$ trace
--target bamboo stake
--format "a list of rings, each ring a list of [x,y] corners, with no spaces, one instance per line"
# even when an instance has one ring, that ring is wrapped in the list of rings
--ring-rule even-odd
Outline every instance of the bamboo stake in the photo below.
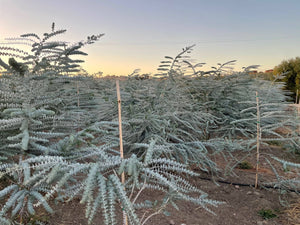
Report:
[[[299,89],[297,89],[296,92],[296,98],[295,102],[296,112],[296,116],[298,120],[300,109],[299,104],[300,102],[298,100],[299,93]],[[300,128],[299,123],[296,128],[296,132],[298,133],[300,129],[298,128]]]
[[[79,94],[79,87],[78,80],[76,84],[77,88],[77,106],[79,109],[80,105]]]
[[[261,134],[260,129],[260,118],[259,101],[258,92],[256,92],[256,100],[257,116],[257,146],[256,163],[256,175],[255,184],[255,188],[258,188],[258,175],[259,165],[260,145],[260,138]]]
[[[296,94],[296,101],[295,105],[296,103],[297,113],[297,117],[299,114],[300,109],[299,106],[299,89],[297,89]]]
[[[116,80],[117,97],[118,103],[118,115],[119,127],[119,131],[120,149],[120,154],[121,158],[124,158],[123,149],[122,126],[121,109],[121,100],[119,84],[119,80]],[[127,216],[124,210],[123,213],[123,224],[128,225],[128,221]],[[124,171],[121,175],[121,181],[123,185],[125,182],[125,176]]]
[[[76,85],[77,87],[77,105],[79,111],[80,105],[79,90],[79,84],[77,79]],[[80,115],[78,112],[78,116],[76,117],[78,117],[77,122],[77,131],[78,133],[80,129],[78,125],[80,122]]]

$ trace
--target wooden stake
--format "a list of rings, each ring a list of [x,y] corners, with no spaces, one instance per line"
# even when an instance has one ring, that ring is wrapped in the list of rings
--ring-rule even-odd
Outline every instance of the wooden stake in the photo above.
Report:
[[[258,176],[259,164],[259,160],[260,150],[259,152],[260,146],[260,134],[261,136],[260,129],[260,118],[259,101],[258,92],[256,92],[256,99],[257,115],[257,147],[256,164],[256,175],[255,184],[255,188],[258,188]]]
[[[122,129],[122,125],[121,108],[121,100],[119,84],[119,80],[116,80],[117,97],[118,103],[118,115],[119,127],[119,131],[120,149],[120,154],[121,158],[124,158],[123,149]],[[124,210],[123,213],[123,224],[128,225],[128,221],[127,216]],[[121,175],[121,181],[123,185],[125,182],[125,176],[124,171]]]
[[[77,80],[76,84],[77,88],[77,105],[79,111],[80,105],[79,90],[79,83]],[[81,131],[80,130],[80,126],[79,128],[78,124],[80,124],[80,113],[78,113],[78,114],[77,118],[78,116],[77,122],[77,132]]]
[[[299,94],[299,89],[297,89],[296,94],[296,103],[297,115],[297,119],[298,119],[300,111],[299,103],[300,103],[298,99],[299,97],[298,98]],[[299,123],[296,129],[296,130],[298,134],[300,130],[300,126]]]
[[[80,106],[79,93],[79,87],[78,80],[76,84],[77,88],[77,105],[79,109]]]

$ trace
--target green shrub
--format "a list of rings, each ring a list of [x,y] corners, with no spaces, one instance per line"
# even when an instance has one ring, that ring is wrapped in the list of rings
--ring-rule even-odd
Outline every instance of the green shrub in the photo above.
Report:
[[[240,169],[252,169],[253,167],[251,163],[247,161],[244,161],[240,163],[239,162],[238,167]]]
[[[271,209],[262,209],[258,211],[258,214],[264,219],[269,219],[277,217],[277,216],[273,210]]]

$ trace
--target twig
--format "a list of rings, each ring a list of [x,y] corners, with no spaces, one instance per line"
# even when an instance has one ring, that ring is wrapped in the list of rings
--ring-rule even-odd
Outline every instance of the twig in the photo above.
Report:
[[[142,225],[143,225],[152,217],[160,213],[161,213],[161,212],[166,206],[169,200],[169,197],[159,210],[149,215],[141,224]]]
[[[143,185],[141,189],[140,189],[132,203],[133,205],[141,193],[145,188],[146,182],[146,177]]]
[[[130,196],[129,197],[130,200],[132,198],[135,186],[134,183],[133,183]]]
[[[143,213],[143,215],[140,220],[142,221],[143,220],[145,216],[148,211],[147,211]]]
[[[119,127],[119,131],[120,149],[120,154],[121,158],[124,158],[123,149],[122,129],[122,125],[121,110],[121,100],[119,84],[119,80],[116,80],[117,97],[118,103],[118,115]],[[128,219],[125,211],[123,211],[123,224],[128,225]],[[125,174],[124,171],[121,175],[121,181],[123,185],[125,182]]]

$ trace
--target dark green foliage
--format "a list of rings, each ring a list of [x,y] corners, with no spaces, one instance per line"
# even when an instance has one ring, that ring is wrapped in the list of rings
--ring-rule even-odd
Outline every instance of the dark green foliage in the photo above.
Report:
[[[28,68],[26,67],[27,66],[21,63],[19,63],[13,58],[9,58],[9,61],[8,62],[12,69],[14,71],[18,73],[22,76],[24,76],[24,75]]]
[[[286,86],[287,89],[295,93],[296,93],[296,90],[300,88],[300,57],[296,57],[291,59],[282,61],[280,64],[275,67],[273,73],[274,75],[286,73],[283,79],[281,79],[285,82]]]
[[[264,219],[271,219],[275,217],[277,217],[277,216],[272,209],[262,209],[258,211],[258,214]]]
[[[247,161],[243,161],[239,163],[238,166],[239,169],[252,169],[253,168],[252,164]]]

